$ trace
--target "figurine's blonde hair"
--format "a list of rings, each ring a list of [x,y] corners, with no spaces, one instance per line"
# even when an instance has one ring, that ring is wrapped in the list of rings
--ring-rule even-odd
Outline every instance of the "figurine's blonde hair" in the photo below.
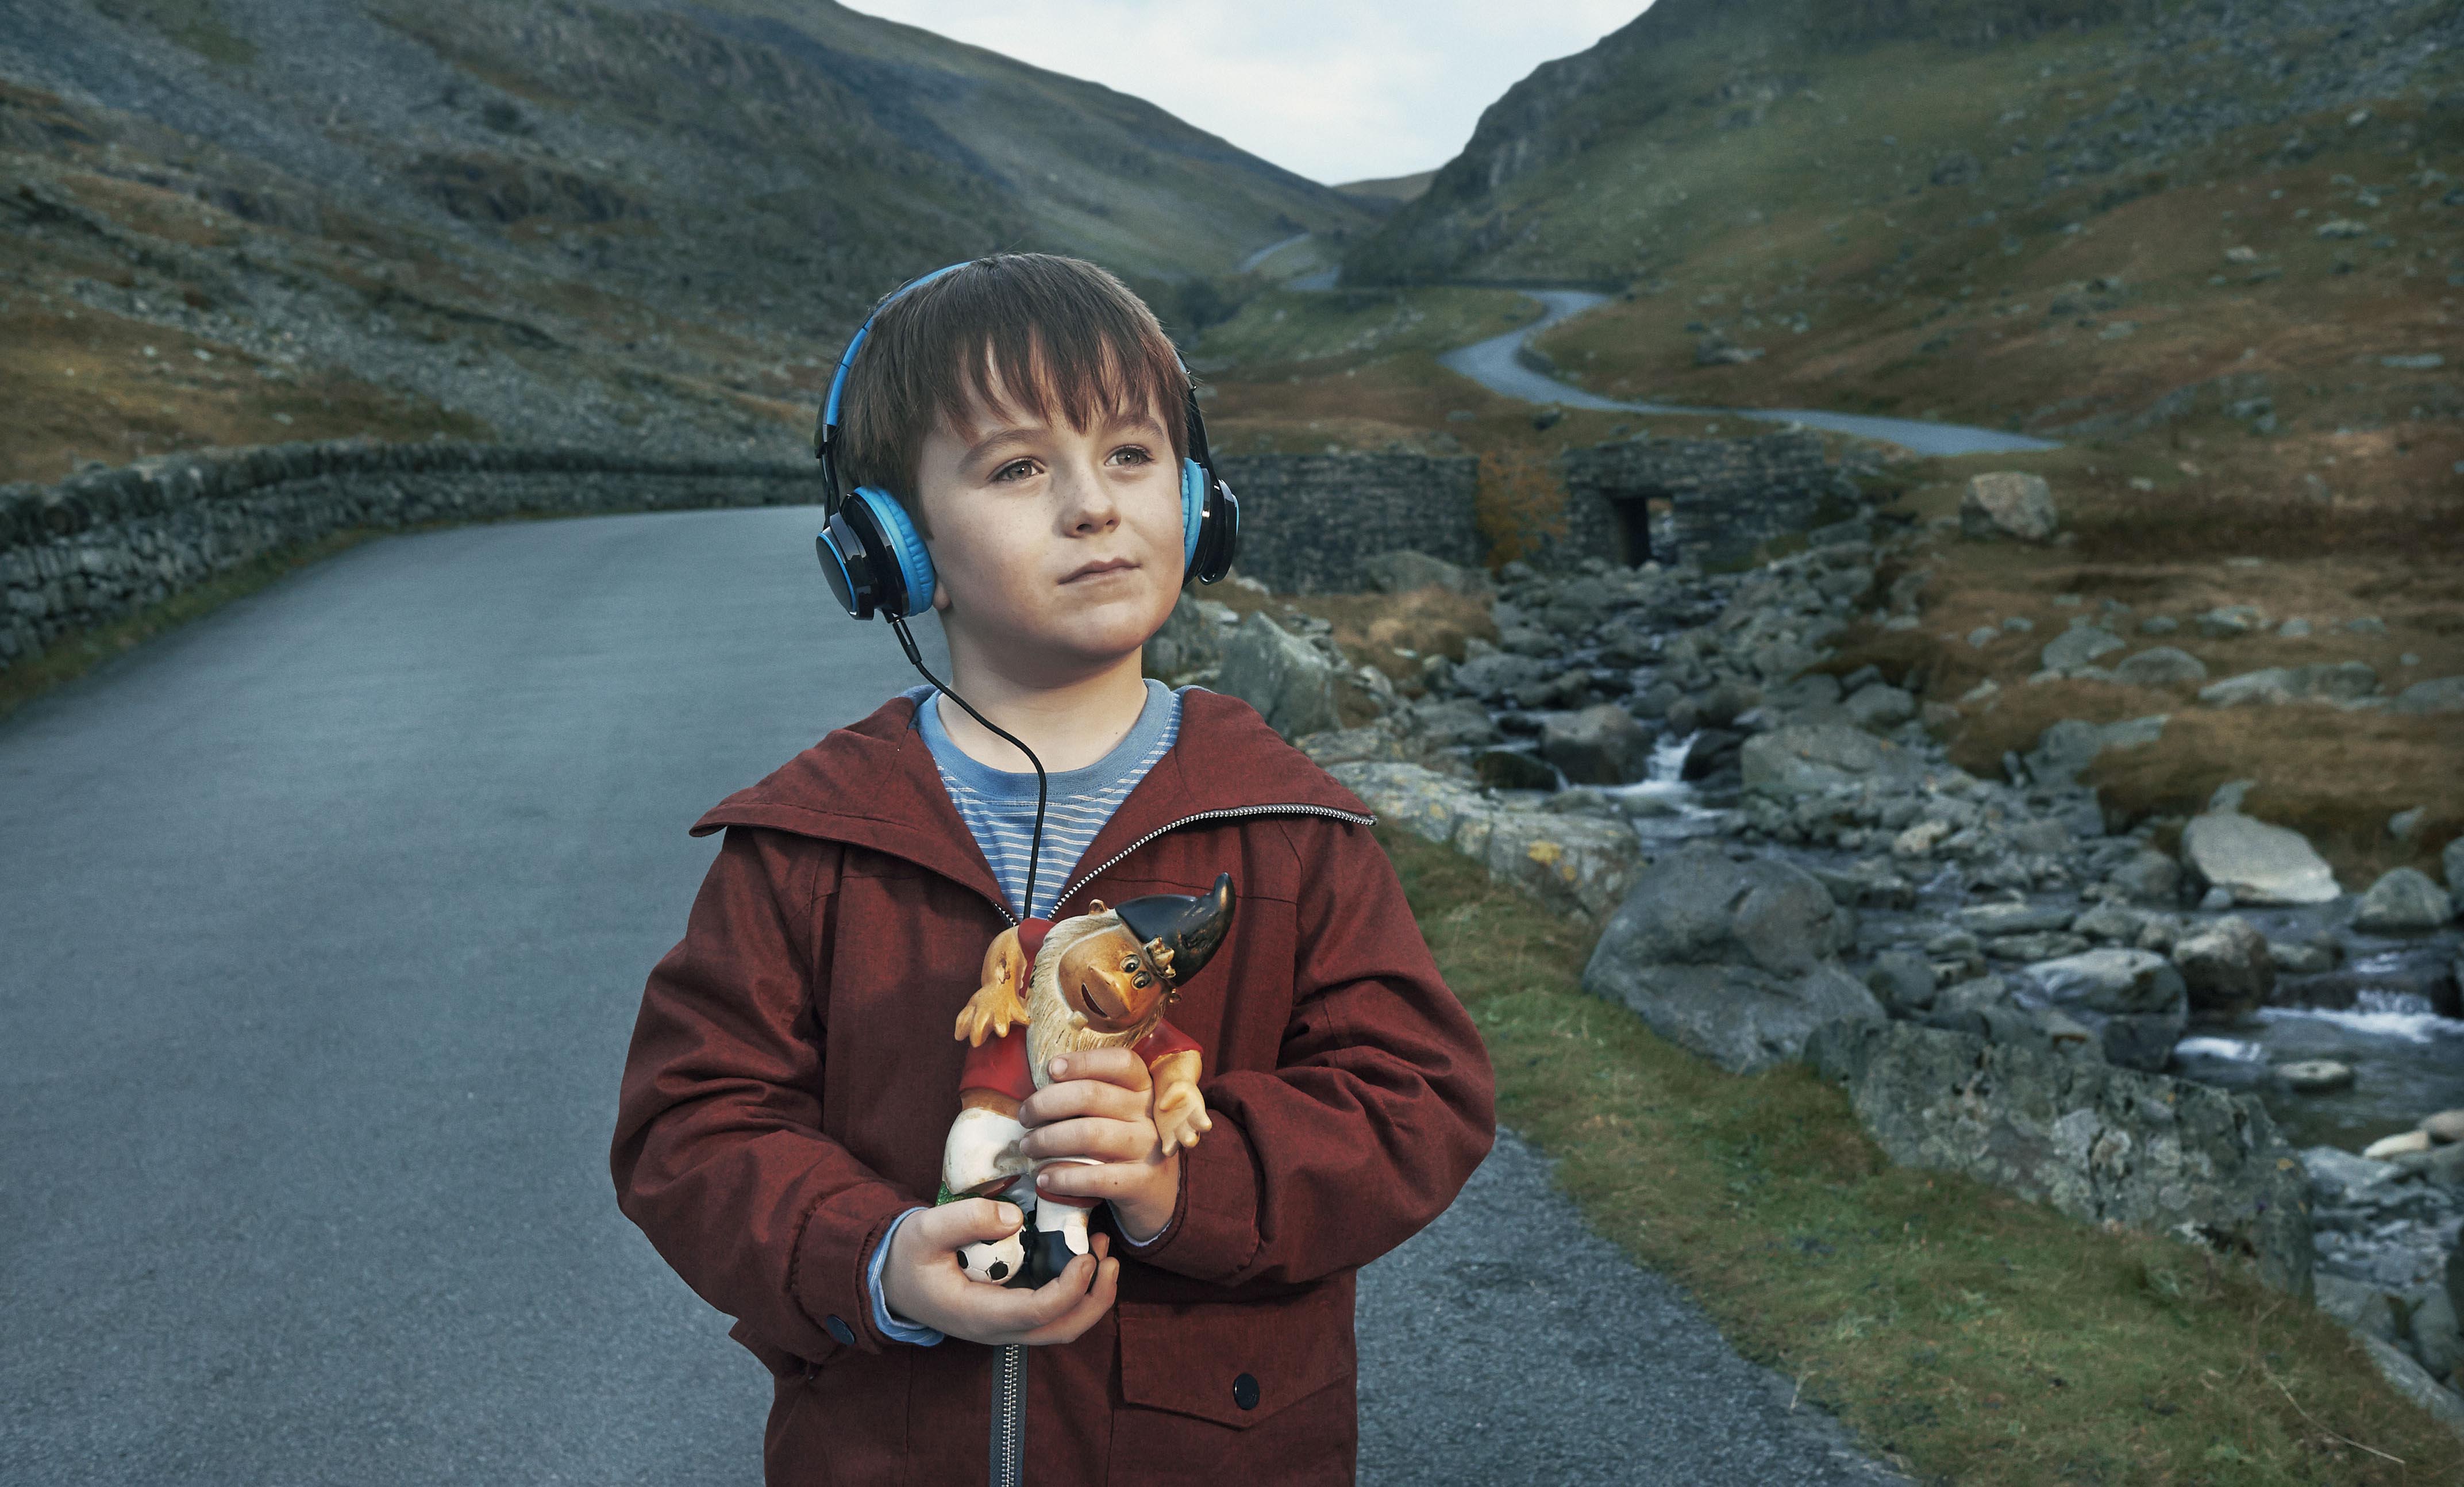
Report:
[[[1061,991],[1058,967],[1068,951],[1083,941],[1122,927],[1118,914],[1109,909],[1100,914],[1074,917],[1056,923],[1047,934],[1030,975],[1027,1004],[1028,1064],[1036,1088],[1045,1088],[1047,1061],[1053,1056],[1080,1051],[1133,1045],[1153,1030],[1155,1016],[1137,1027],[1114,1032],[1099,1032],[1078,1021]],[[1163,1003],[1157,1002],[1157,1018]]]

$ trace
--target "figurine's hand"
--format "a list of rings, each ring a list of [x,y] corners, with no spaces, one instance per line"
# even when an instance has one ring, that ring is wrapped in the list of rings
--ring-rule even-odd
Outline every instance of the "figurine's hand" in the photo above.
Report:
[[[1186,1080],[1174,1080],[1156,1087],[1153,1116],[1161,1151],[1168,1157],[1177,1150],[1195,1146],[1200,1134],[1212,1128],[1212,1121],[1197,1085]]]
[[[1111,1048],[1074,1053],[1054,1058],[1049,1068],[1054,1082],[1031,1096],[1020,1108],[1019,1121],[1028,1129],[1021,1148],[1030,1159],[1079,1158],[1087,1164],[1041,1167],[1036,1178],[1040,1191],[1066,1196],[1110,1200],[1124,1233],[1140,1242],[1159,1232],[1170,1220],[1179,1194],[1179,1157],[1164,1151],[1151,1110],[1152,1079],[1147,1066],[1128,1048]]]
[[[987,1199],[968,1199],[917,1211],[898,1227],[882,1271],[883,1298],[895,1316],[961,1339],[983,1343],[1042,1345],[1073,1342],[1113,1305],[1120,1262],[1108,1256],[1109,1235],[1091,1235],[1092,1254],[1076,1257],[1054,1280],[1033,1291],[971,1281],[957,1263],[957,1252],[967,1244],[1001,1239],[1018,1231],[1023,1219],[1017,1206]]]
[[[955,1037],[979,1047],[986,1036],[1004,1036],[1013,1025],[1023,1026],[1030,1020],[1021,991],[1029,970],[1023,952],[1017,947],[1014,929],[998,938],[984,959],[981,986],[970,998],[957,1019]]]

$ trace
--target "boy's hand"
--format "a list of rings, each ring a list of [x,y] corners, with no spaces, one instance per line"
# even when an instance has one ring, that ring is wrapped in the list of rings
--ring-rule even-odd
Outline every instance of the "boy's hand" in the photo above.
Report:
[[[1163,1153],[1151,1112],[1151,1075],[1145,1064],[1128,1047],[1077,1052],[1053,1058],[1049,1067],[1054,1081],[1023,1101],[1018,1119],[1027,1131],[1021,1147],[1030,1159],[1083,1158],[1094,1164],[1047,1166],[1036,1175],[1040,1191],[1066,1196],[1110,1200],[1124,1232],[1134,1238],[1155,1236],[1169,1221],[1178,1199],[1179,1157]]]
[[[1035,1290],[1014,1289],[967,1278],[955,1256],[965,1244],[998,1240],[1019,1230],[1023,1217],[1018,1207],[979,1197],[920,1210],[898,1226],[882,1271],[883,1298],[896,1317],[979,1343],[1042,1345],[1073,1342],[1113,1305],[1120,1261],[1108,1257],[1109,1235],[1091,1235],[1092,1254],[1075,1257],[1057,1278]]]

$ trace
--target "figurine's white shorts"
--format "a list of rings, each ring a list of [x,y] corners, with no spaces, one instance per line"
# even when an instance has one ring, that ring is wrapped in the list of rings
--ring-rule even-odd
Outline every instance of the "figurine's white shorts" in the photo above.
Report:
[[[961,1109],[946,1137],[941,1181],[951,1193],[962,1196],[1028,1173],[1032,1164],[1020,1148],[1025,1130],[1017,1120],[983,1108]]]

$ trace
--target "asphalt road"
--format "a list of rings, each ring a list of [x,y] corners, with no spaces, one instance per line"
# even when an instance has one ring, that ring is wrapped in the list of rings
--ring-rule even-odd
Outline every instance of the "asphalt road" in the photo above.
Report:
[[[909,681],[890,636],[836,617],[810,562],[811,511],[763,510],[502,524],[385,540],[341,555],[136,652],[0,725],[0,1482],[32,1484],[752,1483],[767,1378],[615,1210],[604,1165],[616,1079],[644,972],[673,940],[713,847],[682,832],[702,809]],[[1837,1483],[1872,1478],[1818,1420],[1732,1354],[1683,1299],[1587,1233],[1529,1152],[1508,1138],[1445,1218],[1363,1276],[1363,1476],[1386,1482]]]
[[[1764,422],[1794,422],[1810,427],[1898,443],[1918,454],[1932,455],[2045,450],[2059,447],[2052,442],[1997,430],[1917,420],[1841,413],[1824,410],[1698,408],[1651,402],[1623,402],[1597,395],[1525,366],[1515,355],[1532,335],[1605,301],[1606,296],[1585,290],[1535,290],[1528,292],[1548,306],[1543,319],[1511,332],[1442,354],[1441,364],[1502,394],[1538,403],[1591,410],[1666,414],[1732,415]]]

